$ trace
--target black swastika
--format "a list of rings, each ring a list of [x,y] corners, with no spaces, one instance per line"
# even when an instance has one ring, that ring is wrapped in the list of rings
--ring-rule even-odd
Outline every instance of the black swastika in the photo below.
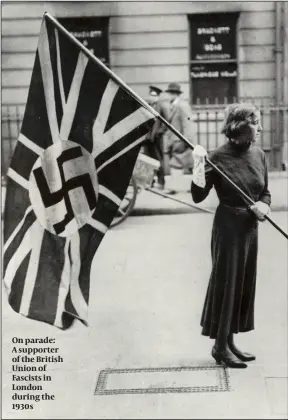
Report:
[[[41,166],[33,171],[37,185],[39,190],[45,207],[47,208],[60,202],[64,199],[67,212],[63,220],[57,223],[53,226],[57,235],[64,231],[67,224],[74,218],[74,214],[68,192],[78,187],[82,187],[85,193],[90,210],[96,207],[96,198],[95,193],[89,173],[77,176],[68,180],[65,180],[63,168],[64,162],[83,156],[81,148],[78,146],[67,150],[62,152],[62,153],[57,159],[62,184],[62,188],[57,191],[51,193],[50,189]]]

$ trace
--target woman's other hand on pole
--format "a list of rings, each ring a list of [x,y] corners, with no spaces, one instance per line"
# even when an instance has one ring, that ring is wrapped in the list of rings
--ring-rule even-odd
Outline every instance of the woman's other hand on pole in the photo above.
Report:
[[[258,200],[255,204],[255,205],[250,206],[251,211],[253,211],[256,216],[258,220],[262,222],[265,221],[265,216],[269,213],[270,209],[270,208],[266,203],[259,201]]]

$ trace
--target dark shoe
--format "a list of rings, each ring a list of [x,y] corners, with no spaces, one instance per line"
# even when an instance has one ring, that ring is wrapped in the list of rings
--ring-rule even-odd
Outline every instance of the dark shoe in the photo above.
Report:
[[[252,354],[246,352],[242,352],[235,348],[236,347],[231,346],[231,347],[229,346],[230,349],[235,356],[240,360],[246,362],[252,361],[256,360],[256,356],[255,356]]]
[[[246,368],[248,365],[242,362],[235,356],[234,357],[232,353],[225,351],[227,350],[221,351],[215,349],[217,348],[213,347],[212,350],[212,356],[216,361],[216,363],[220,365],[222,363],[224,363],[227,367],[234,368]]]

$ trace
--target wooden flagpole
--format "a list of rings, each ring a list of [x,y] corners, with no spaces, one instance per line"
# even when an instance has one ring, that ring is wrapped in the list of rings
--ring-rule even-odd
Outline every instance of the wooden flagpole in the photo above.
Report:
[[[118,84],[131,96],[139,103],[148,111],[157,118],[174,133],[177,137],[183,141],[193,150],[195,146],[167,121],[152,107],[135,92],[123,81],[113,72],[99,59],[94,55],[53,17],[47,12],[43,15],[47,18],[64,34],[75,44],[93,61],[99,66]],[[242,197],[248,201],[252,206],[256,203],[243,191],[223,172],[206,157],[205,159],[210,166],[212,166],[215,171],[224,178],[239,192]],[[288,239],[288,234],[282,230],[282,228],[275,223],[267,214],[264,218],[267,220],[284,236]]]

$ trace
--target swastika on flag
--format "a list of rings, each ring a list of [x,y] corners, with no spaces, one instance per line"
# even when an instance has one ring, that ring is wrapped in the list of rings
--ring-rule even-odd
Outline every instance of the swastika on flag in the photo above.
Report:
[[[46,149],[41,156],[37,159],[31,172],[29,183],[29,194],[32,206],[39,221],[43,227],[52,233],[61,236],[69,236],[89,221],[96,207],[98,195],[98,186],[97,175],[95,165],[93,158],[89,152],[79,145],[67,140],[58,142]]]

